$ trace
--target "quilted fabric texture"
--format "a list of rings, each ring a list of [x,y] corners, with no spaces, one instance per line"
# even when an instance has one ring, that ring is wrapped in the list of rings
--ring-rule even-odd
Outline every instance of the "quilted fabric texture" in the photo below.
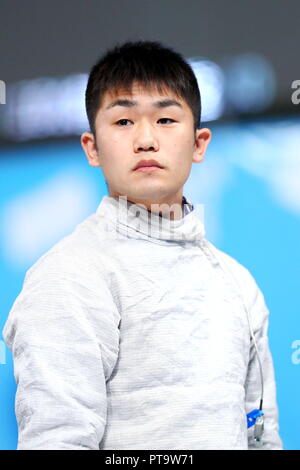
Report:
[[[95,212],[78,225],[73,232],[59,241],[26,272],[23,286],[10,311],[3,330],[3,337],[13,355],[16,384],[15,409],[18,426],[18,449],[87,449],[95,450],[118,449],[283,449],[279,432],[274,369],[268,341],[269,312],[262,293],[250,272],[233,258],[217,248],[205,238],[204,227],[190,201],[184,216],[175,220],[160,216],[126,200],[104,196]],[[263,368],[265,425],[263,447],[255,448],[252,439],[254,427],[247,429],[246,413],[259,406],[261,390],[259,367],[247,320],[246,309],[249,313]]]

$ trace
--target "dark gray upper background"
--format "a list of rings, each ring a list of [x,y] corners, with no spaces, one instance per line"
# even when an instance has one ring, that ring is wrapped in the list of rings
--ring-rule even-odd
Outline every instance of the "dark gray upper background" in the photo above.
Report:
[[[7,83],[25,78],[61,75],[80,72],[87,72],[100,55],[117,41],[141,39],[158,40],[182,53],[185,57],[204,56],[217,62],[223,57],[244,52],[255,52],[263,54],[272,64],[276,72],[279,88],[279,100],[287,100],[291,93],[291,82],[300,78],[300,0],[130,0],[60,0],[18,0],[0,0],[0,78]]]

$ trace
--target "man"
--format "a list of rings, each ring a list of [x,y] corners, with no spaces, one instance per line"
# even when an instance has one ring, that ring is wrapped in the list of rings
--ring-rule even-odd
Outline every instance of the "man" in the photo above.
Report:
[[[81,143],[90,165],[102,167],[109,193],[102,200],[97,210],[40,258],[27,272],[22,290],[15,302],[3,331],[5,340],[13,353],[17,386],[16,410],[19,432],[18,449],[282,449],[279,433],[274,371],[267,335],[269,313],[262,294],[250,272],[230,256],[219,250],[206,239],[203,225],[192,203],[183,196],[183,186],[189,176],[192,163],[202,162],[211,137],[211,130],[200,127],[200,94],[194,73],[181,55],[157,42],[139,41],[118,45],[104,55],[91,70],[86,91],[86,105],[91,131],[82,134]],[[255,352],[256,344],[262,366],[264,393],[264,441],[254,440],[254,426],[247,428],[246,414],[257,408],[261,399],[261,381],[259,365]]]

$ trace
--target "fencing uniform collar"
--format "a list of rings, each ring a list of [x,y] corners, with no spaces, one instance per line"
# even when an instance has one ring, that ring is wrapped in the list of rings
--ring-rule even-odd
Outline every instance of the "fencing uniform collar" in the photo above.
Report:
[[[196,242],[202,240],[205,235],[205,228],[192,203],[184,195],[182,199],[183,217],[173,220],[167,217],[159,215],[158,213],[149,211],[144,206],[128,200],[126,196],[114,197],[105,195],[97,208],[97,214],[110,221],[110,230],[115,229],[115,231],[127,235],[128,238],[146,238],[150,241],[164,244],[171,242]]]

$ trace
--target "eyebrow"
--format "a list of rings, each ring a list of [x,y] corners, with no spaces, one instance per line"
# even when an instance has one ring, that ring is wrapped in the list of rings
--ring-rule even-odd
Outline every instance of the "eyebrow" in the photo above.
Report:
[[[136,107],[138,104],[138,102],[134,100],[124,99],[116,99],[116,100],[110,103],[106,108],[106,110],[116,106],[121,106],[129,108],[132,107]],[[168,107],[172,106],[176,106],[182,109],[183,109],[182,105],[177,101],[173,99],[163,99],[152,103],[152,106],[159,109]]]

